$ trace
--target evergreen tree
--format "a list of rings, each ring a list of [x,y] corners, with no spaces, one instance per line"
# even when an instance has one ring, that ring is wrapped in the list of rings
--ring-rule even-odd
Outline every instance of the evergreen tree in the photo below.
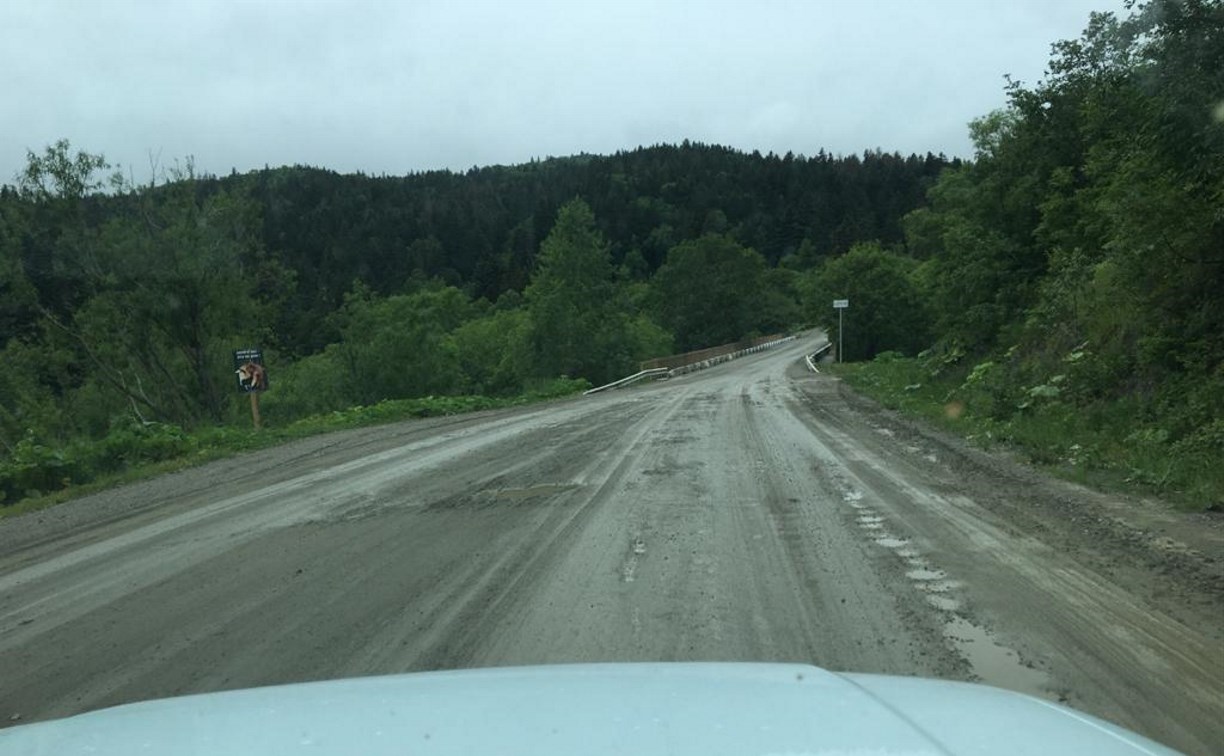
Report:
[[[562,207],[552,230],[541,245],[537,268],[525,293],[532,324],[531,344],[536,370],[546,376],[584,377],[596,383],[604,382],[632,370],[634,357],[627,332],[629,316],[627,299],[617,284],[608,242],[596,228],[594,214],[582,199],[574,199]]]

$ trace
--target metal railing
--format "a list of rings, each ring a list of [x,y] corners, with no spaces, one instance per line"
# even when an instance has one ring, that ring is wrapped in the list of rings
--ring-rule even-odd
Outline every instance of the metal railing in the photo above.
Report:
[[[750,354],[758,352],[784,342],[794,340],[795,336],[775,336],[757,339],[735,345],[728,345],[734,351],[727,351],[727,347],[721,347],[678,355],[668,358],[661,358],[653,362],[677,361],[695,356],[705,357],[696,361],[680,362],[675,368],[666,366],[649,368],[614,382],[584,391],[585,396],[610,389],[619,388],[647,378],[673,377],[702,369]],[[743,343],[749,343],[745,348],[733,349]]]
[[[649,377],[658,377],[669,374],[670,371],[666,368],[655,368],[646,370],[599,387],[592,388],[584,392],[584,395],[588,395],[614,388],[619,388]]]
[[[813,353],[805,356],[805,360],[808,367],[812,372],[820,373],[815,364],[816,360],[831,350],[833,345],[830,341]]]
[[[642,362],[640,366],[643,370],[662,367],[674,370],[689,365],[708,361],[712,359],[782,340],[784,338],[779,334],[741,340],[741,341],[689,352],[652,359]]]

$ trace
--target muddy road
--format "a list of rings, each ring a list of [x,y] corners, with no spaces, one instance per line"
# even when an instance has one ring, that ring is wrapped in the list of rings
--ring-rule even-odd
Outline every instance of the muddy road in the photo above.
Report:
[[[1224,742],[1224,541],[1218,517],[1173,514],[1155,504],[1094,495],[898,419],[804,368],[800,357],[819,343],[814,337],[660,384],[504,412],[413,422],[314,438],[100,494],[0,524],[0,722],[8,726],[146,698],[347,676],[478,666],[588,661],[726,660],[811,662],[826,668],[983,681],[1070,703],[1188,752],[1210,753]]]

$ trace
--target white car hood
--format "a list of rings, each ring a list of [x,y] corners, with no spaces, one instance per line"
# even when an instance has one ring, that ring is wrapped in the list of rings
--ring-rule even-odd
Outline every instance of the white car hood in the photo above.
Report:
[[[1033,698],[985,686],[911,678],[833,673],[802,664],[681,664],[568,665],[425,673],[285,685],[135,703],[58,720],[0,730],[0,754],[149,754],[302,755],[342,754],[517,755],[691,754],[741,756],[975,754],[1161,754],[1174,752],[1100,720]]]

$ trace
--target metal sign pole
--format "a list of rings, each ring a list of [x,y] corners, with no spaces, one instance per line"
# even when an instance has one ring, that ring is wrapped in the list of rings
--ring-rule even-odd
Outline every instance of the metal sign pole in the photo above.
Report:
[[[837,362],[844,362],[843,355],[843,310],[849,307],[849,299],[837,299],[833,301],[833,306],[838,312],[838,339]]]
[[[843,308],[838,308],[839,318],[839,333],[838,356],[838,363],[844,362],[842,348],[843,350],[843,342],[842,333],[843,335],[842,322]]]

